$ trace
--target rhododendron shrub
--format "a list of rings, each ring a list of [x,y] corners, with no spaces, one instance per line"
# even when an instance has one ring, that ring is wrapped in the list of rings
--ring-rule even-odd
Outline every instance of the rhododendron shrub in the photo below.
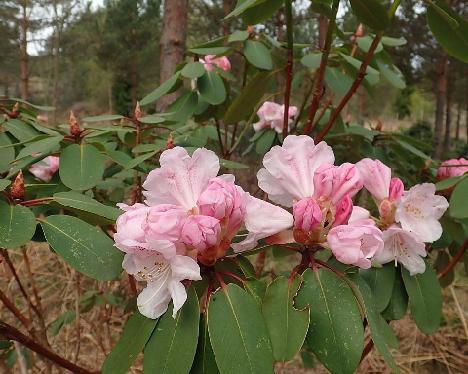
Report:
[[[48,109],[19,100],[0,101],[3,116],[0,122],[0,246],[7,265],[7,254],[31,241],[44,242],[71,268],[98,283],[91,295],[111,295],[99,302],[81,299],[85,312],[114,300],[112,307],[126,324],[121,335],[112,336],[116,344],[102,365],[102,373],[126,373],[142,351],[144,373],[273,373],[276,362],[292,361],[300,354],[313,355],[332,373],[353,373],[373,345],[394,373],[399,369],[390,351],[395,338],[389,322],[409,314],[422,332],[429,334],[438,330],[442,317],[441,285],[449,285],[455,268],[467,249],[468,162],[463,158],[444,161],[429,158],[430,146],[400,133],[342,120],[342,110],[364,80],[366,90],[383,77],[400,89],[403,81],[391,63],[389,51],[403,41],[383,36],[400,2],[387,10],[378,0],[367,0],[373,12],[364,11],[361,2],[351,1],[351,10],[362,25],[335,36],[338,1],[322,2],[323,16],[330,19],[330,40],[321,52],[310,51],[310,44],[293,44],[291,1],[284,2],[288,41],[276,41],[260,27],[247,27],[190,49],[172,77],[141,99],[131,115],[109,114],[79,119],[71,112],[67,126],[54,127],[38,121]],[[17,327],[0,320],[0,340],[15,340],[71,372],[91,372],[51,350],[45,330],[38,340],[26,322],[24,333],[17,329],[29,319],[19,318]],[[243,17],[248,24],[264,21],[284,3],[268,2],[268,17],[263,3],[242,1],[228,17]],[[442,14],[459,17],[436,1],[428,3],[428,19],[447,22]],[[154,111],[154,105],[163,95],[175,93],[176,100],[162,111]],[[1,305],[15,316],[23,317],[14,302],[1,292]],[[70,313],[51,322],[61,327]],[[343,95],[343,82],[354,81]],[[357,64],[361,74],[349,68]]]

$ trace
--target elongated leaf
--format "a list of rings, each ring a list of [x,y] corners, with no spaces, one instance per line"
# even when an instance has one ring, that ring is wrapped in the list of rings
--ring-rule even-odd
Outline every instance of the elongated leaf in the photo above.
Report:
[[[248,169],[249,167],[250,166],[230,160],[220,159],[220,166],[221,166],[228,169]]]
[[[300,308],[310,304],[310,323],[309,330],[306,340],[307,345],[324,365],[333,373],[352,373],[358,366],[363,348],[364,335],[361,317],[354,295],[347,283],[329,270],[321,268],[315,272],[308,268],[303,274],[304,281],[296,300],[296,305]]]
[[[63,326],[69,324],[74,321],[76,317],[76,313],[72,311],[67,311],[61,315],[55,320],[50,324],[49,329],[52,336],[56,336],[59,333]]]
[[[94,187],[102,178],[104,170],[104,156],[99,152],[97,148],[91,145],[83,144],[72,144],[63,150],[60,159],[60,163],[59,172],[60,178],[64,185],[74,190],[85,190]]]
[[[166,312],[161,318],[151,337],[146,345],[144,352],[144,373],[153,374],[153,373],[164,374],[179,374],[188,373],[192,365],[196,351],[199,331],[199,321],[200,315],[198,298],[194,288],[187,289],[188,298],[174,320],[170,311]]]
[[[199,92],[201,96],[204,100],[210,104],[215,105],[221,104],[225,101],[226,97],[226,90],[223,81],[216,72],[208,72],[197,80],[197,84]]]
[[[223,47],[216,46],[212,47],[198,48],[193,48],[189,49],[189,51],[195,54],[202,55],[210,55],[208,54],[215,55],[223,55],[230,51],[230,47]]]
[[[247,40],[244,44],[244,52],[245,56],[250,63],[255,66],[261,69],[270,70],[273,68],[273,62],[270,51],[263,43],[256,41]]]
[[[384,311],[383,310],[382,316],[387,320],[398,320],[402,318],[406,313],[407,308],[408,304],[408,296],[402,279],[401,272],[397,270],[395,277],[395,281],[390,300],[388,305]]]
[[[101,122],[114,121],[119,120],[125,118],[125,117],[121,115],[110,114],[107,114],[103,115],[87,117],[83,118],[82,122]]]
[[[400,72],[395,70],[379,60],[377,60],[377,64],[380,72],[385,79],[391,84],[395,87],[399,89],[403,89],[407,86]]]
[[[42,106],[33,104],[25,100],[23,100],[19,98],[8,98],[7,100],[14,102],[17,102],[25,104],[31,107],[41,111],[51,111],[55,110],[55,108],[51,106]]]
[[[327,84],[331,89],[334,92],[339,95],[344,95],[348,91],[354,81],[348,76],[344,74],[337,68],[331,67],[327,67],[325,73],[325,80]]]
[[[253,298],[237,285],[229,284],[223,289],[219,289],[211,296],[208,313],[208,322],[209,334],[217,365],[221,374],[246,374],[273,373],[273,354],[266,326],[258,305]]]
[[[387,46],[392,47],[396,47],[404,45],[408,42],[406,40],[404,37],[396,38],[391,37],[383,36],[381,40],[381,43]]]
[[[468,217],[468,207],[467,203],[468,189],[468,177],[465,177],[461,182],[457,184],[457,185],[452,193],[450,200],[450,215],[455,218],[463,219]]]
[[[7,179],[0,179],[0,191],[2,191],[11,184],[11,181]]]
[[[242,30],[238,30],[229,35],[228,40],[229,43],[237,42],[246,40],[249,36],[249,32],[247,31]]]
[[[367,320],[370,328],[372,340],[380,353],[395,374],[400,372],[387,346],[387,340],[391,340],[393,345],[396,339],[391,329],[379,314],[374,302],[376,299],[371,297],[371,290],[368,284],[360,277],[356,274],[352,274],[351,278],[358,290],[358,296],[362,305],[365,309]]]
[[[269,130],[264,131],[261,137],[256,141],[255,150],[258,155],[263,155],[268,151],[269,151],[273,144],[273,142],[276,136],[276,132],[273,130],[269,129]]]
[[[15,158],[15,151],[13,147],[8,147],[2,148],[2,146],[8,146],[12,144],[11,140],[10,139],[7,134],[3,133],[0,133],[0,173],[2,173],[6,171],[11,167],[10,162],[12,162]]]
[[[391,297],[393,289],[395,277],[395,267],[393,263],[389,263],[380,268],[373,268],[366,270],[361,269],[358,271],[368,284],[372,292],[372,296],[378,313],[382,312],[387,306]]]
[[[196,109],[198,104],[198,94],[194,91],[190,91],[192,92],[187,92],[180,97],[171,105],[169,109],[173,114],[167,118],[168,120],[175,121],[185,121],[191,116],[192,116]]]
[[[115,221],[122,212],[118,209],[110,206],[105,205],[95,200],[88,196],[76,192],[70,191],[72,192],[62,192],[54,194],[54,200],[65,207],[69,207],[95,214],[102,217],[109,219],[111,221]]]
[[[105,360],[102,369],[102,374],[126,374],[138,355],[144,348],[157,324],[158,320],[149,319],[137,312],[132,315],[126,324],[119,340]]]
[[[253,6],[266,0],[238,0],[236,6],[232,12],[228,14],[225,18],[226,19],[242,14],[244,11]]]
[[[170,78],[163,83],[156,89],[146,96],[140,101],[140,105],[144,106],[154,102],[155,101],[172,90],[176,84],[178,80],[180,73],[181,72],[177,72]]]
[[[356,42],[360,49],[367,53],[368,52],[373,41],[373,38],[370,36],[363,36],[365,37],[360,37],[356,39]],[[376,54],[382,51],[383,50],[383,46],[381,42],[379,42],[374,52]]]
[[[459,176],[455,177],[451,177],[440,181],[435,184],[436,186],[436,190],[439,191],[444,190],[450,188],[454,186],[463,179],[463,176]]]
[[[215,358],[211,344],[208,331],[208,324],[204,314],[201,315],[200,324],[199,339],[196,353],[192,368],[190,371],[190,374],[218,374],[219,372],[216,363]]]
[[[384,6],[380,0],[350,0],[351,5],[353,12],[360,21],[365,24],[378,31],[386,29],[390,25],[390,21],[386,10]]]
[[[318,69],[320,65],[322,56],[322,53],[309,53],[301,58],[301,63],[306,67],[312,69]]]
[[[286,277],[280,276],[275,279],[268,287],[262,305],[262,312],[266,323],[273,349],[273,355],[276,361],[287,361],[292,360],[299,351],[303,344],[308,331],[309,321],[309,307],[299,310],[294,307],[294,298],[298,291],[302,281],[302,276],[296,276],[291,283]]]
[[[12,135],[17,139],[22,142],[30,140],[41,134],[41,133],[28,124],[18,119],[11,119],[3,124],[3,127]]]
[[[35,231],[36,225],[35,217],[31,210],[26,207],[19,205],[10,205],[3,201],[0,201],[0,247],[7,248],[14,248],[26,244],[33,236]]]
[[[143,162],[155,155],[158,152],[154,151],[142,155],[130,160],[125,166],[125,169],[132,169],[137,167]]]
[[[396,143],[400,146],[406,150],[423,159],[428,160],[430,159],[430,157],[412,145],[405,141],[397,139],[395,139]]]
[[[75,217],[60,215],[51,215],[45,220],[39,221],[42,227],[47,241],[50,245],[67,263],[78,271],[92,278],[100,280],[110,280],[115,279],[121,274],[123,255],[114,245],[113,241],[99,229]]]
[[[63,136],[54,136],[29,143],[20,151],[16,159],[20,159],[31,155],[32,154],[37,153],[44,154],[48,154],[56,150],[58,150],[60,142],[63,140]]]
[[[205,70],[203,64],[197,61],[193,62],[191,62],[185,65],[183,69],[181,71],[182,76],[193,79],[198,78],[205,74]]]
[[[407,270],[402,267],[402,277],[409,297],[410,305],[411,315],[419,329],[426,334],[434,333],[439,327],[442,314],[442,301],[441,288],[439,282],[435,273],[431,266],[427,262],[425,273],[411,276]]]
[[[437,0],[430,3],[427,9],[427,20],[429,27],[437,40],[450,55],[464,62],[468,63],[468,21],[456,13],[445,1]]]
[[[235,123],[245,119],[252,114],[252,112],[259,102],[268,88],[271,82],[272,76],[270,73],[264,72],[258,72],[242,90],[230,105],[224,116],[224,121],[229,124]]]
[[[284,5],[284,1],[280,0],[257,0],[254,5],[246,9],[242,14],[242,18],[246,24],[251,25],[262,23],[271,18],[275,14],[276,14],[279,8]]]

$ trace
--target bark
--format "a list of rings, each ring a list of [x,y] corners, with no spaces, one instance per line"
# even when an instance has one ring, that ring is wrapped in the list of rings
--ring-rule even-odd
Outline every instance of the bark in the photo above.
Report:
[[[447,82],[446,101],[446,105],[445,128],[444,143],[443,148],[445,154],[450,148],[451,125],[452,117],[451,113],[452,95],[452,81],[448,75],[447,73]]]
[[[164,82],[174,74],[176,66],[183,60],[185,52],[185,48],[187,29],[187,12],[188,0],[165,0],[164,4],[163,25],[160,43],[160,83]],[[163,110],[172,102],[177,98],[178,94],[175,93],[165,96],[160,99],[158,103],[158,110]]]
[[[29,26],[28,13],[28,0],[22,0],[21,5],[20,32],[20,81],[21,79],[20,88],[21,97],[23,100],[27,100],[29,95],[29,57],[27,51],[27,34]]]
[[[227,16],[234,8],[235,2],[232,0],[223,0],[223,8],[224,16]],[[223,35],[227,35],[230,34],[231,24],[231,20],[224,20],[222,23],[222,27]]]
[[[319,29],[318,48],[322,51],[325,45],[325,41],[328,27],[328,20],[324,15],[320,15],[318,21],[319,19]]]
[[[457,142],[460,138],[460,128],[461,120],[462,104],[460,100],[458,103],[457,109],[456,128],[455,135],[455,139]]]
[[[434,129],[434,155],[436,158],[440,158],[442,154],[443,148],[443,136],[444,120],[444,116],[446,101],[447,82],[448,64],[448,60],[446,52],[441,51],[438,64],[437,71],[436,96],[435,126]]]

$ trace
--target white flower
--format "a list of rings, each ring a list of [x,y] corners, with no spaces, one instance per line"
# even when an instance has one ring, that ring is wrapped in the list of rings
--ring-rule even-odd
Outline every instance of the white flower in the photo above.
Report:
[[[430,183],[426,183],[413,186],[409,191],[404,192],[397,206],[395,220],[400,223],[402,228],[407,231],[415,233],[422,242],[433,242],[440,238],[442,234],[442,227],[438,220],[445,212],[449,205],[445,197],[441,196],[435,194],[436,189],[434,184]]]

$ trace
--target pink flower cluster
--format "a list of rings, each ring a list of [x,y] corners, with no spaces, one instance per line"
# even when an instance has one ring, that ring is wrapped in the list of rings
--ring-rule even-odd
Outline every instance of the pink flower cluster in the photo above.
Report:
[[[468,161],[464,158],[460,158],[458,159],[452,159],[444,161],[441,165],[437,172],[437,177],[440,181],[448,178],[461,176],[468,172]]]
[[[252,125],[256,132],[269,128],[274,129],[277,133],[281,133],[283,129],[284,120],[284,116],[285,106],[273,102],[265,101],[262,105],[257,112],[260,121]],[[293,106],[289,106],[288,115],[289,120],[288,125],[291,126],[293,119],[297,113],[297,107]]]
[[[166,312],[171,298],[174,306],[173,316],[188,298],[182,280],[201,280],[199,264],[207,266],[213,265],[219,257],[224,256],[232,240],[243,224],[249,232],[244,241],[231,246],[249,250],[257,245],[257,241],[287,229],[292,223],[292,217],[287,211],[251,196],[240,187],[234,184],[234,176],[230,175],[217,176],[220,167],[218,158],[214,152],[204,149],[197,149],[190,158],[185,148],[176,147],[162,153],[160,160],[161,167],[150,172],[144,184],[146,200],[144,204],[137,203],[131,206],[119,204],[124,213],[118,218],[114,237],[115,245],[125,253],[123,268],[138,280],[147,282],[147,287],[138,295],[137,304],[141,313],[150,318],[157,318]]]
[[[117,247],[126,253],[123,264],[125,271],[148,284],[138,297],[137,302],[140,312],[150,318],[156,318],[165,313],[171,298],[174,306],[173,315],[180,309],[187,296],[182,280],[200,280],[200,266],[211,266],[231,248],[236,252],[253,249],[261,238],[270,243],[292,243],[329,248],[337,260],[345,264],[368,268],[374,263],[399,262],[413,274],[425,272],[425,242],[433,242],[441,236],[442,230],[439,219],[448,207],[447,199],[435,194],[435,185],[426,183],[414,186],[405,192],[401,179],[392,178],[390,169],[378,160],[364,159],[355,164],[346,163],[336,166],[333,150],[323,141],[317,144],[308,136],[291,135],[285,138],[282,146],[275,146],[264,156],[262,169],[257,174],[259,187],[266,193],[272,202],[291,209],[292,214],[283,208],[253,197],[235,184],[233,175],[217,175],[220,167],[218,158],[211,150],[197,149],[190,157],[185,149],[178,147],[163,152],[160,158],[160,167],[150,172],[144,184],[146,204],[118,205],[125,211],[118,219],[114,239]],[[377,205],[380,217],[372,218],[366,209],[354,205],[352,198],[363,188],[367,188]],[[239,243],[234,238],[243,226],[248,232]]]
[[[217,66],[218,67],[223,70],[227,72],[231,70],[231,65],[229,59],[225,56],[217,57],[214,55],[207,55],[203,57],[205,58],[200,58],[199,62],[202,63],[206,71],[211,72],[215,70]]]
[[[32,174],[38,179],[46,182],[50,181],[59,168],[59,157],[53,156],[48,156],[42,160],[30,166],[29,171]]]

